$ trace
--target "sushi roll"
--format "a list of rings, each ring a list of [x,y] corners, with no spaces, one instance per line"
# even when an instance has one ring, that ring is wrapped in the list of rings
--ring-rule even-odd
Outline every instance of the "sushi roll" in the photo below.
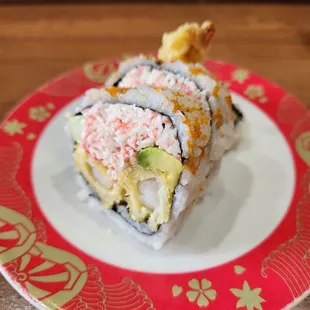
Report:
[[[220,96],[217,91],[218,80],[209,73],[202,64],[206,60],[215,32],[215,26],[212,21],[206,20],[200,25],[197,23],[186,23],[179,26],[176,30],[162,34],[162,44],[158,51],[158,59],[142,56],[130,59],[121,64],[118,71],[110,77],[106,85],[110,86],[131,87],[131,86],[144,83],[148,85],[158,85],[158,87],[171,88],[175,90],[183,91],[188,94],[207,91],[207,97],[214,91],[214,97]],[[243,114],[238,107],[231,102],[228,103],[232,105],[235,125],[240,124],[243,119]]]
[[[143,84],[164,89],[170,89],[188,96],[193,96],[194,99],[200,101],[202,105],[208,105],[211,116],[212,136],[212,147],[210,155],[211,160],[218,160],[226,150],[230,149],[232,145],[236,142],[236,135],[234,138],[230,135],[237,132],[232,130],[232,126],[236,126],[242,120],[243,116],[237,107],[232,103],[232,99],[230,94],[224,85],[214,77],[199,63],[186,63],[181,61],[165,62],[140,55],[140,56],[129,59],[121,63],[117,71],[112,74],[106,82],[106,86],[125,87],[136,87]],[[233,118],[229,117],[233,112]]]
[[[187,96],[180,92],[138,84],[137,88],[122,88],[114,87],[88,90],[85,94],[82,104],[67,120],[66,129],[74,144],[73,161],[77,174],[81,176],[85,187],[89,188],[89,196],[95,197],[102,204],[102,209],[118,226],[138,240],[156,249],[160,248],[176,233],[206,181],[209,180],[215,169],[220,162],[221,156],[216,160],[211,158],[212,137],[219,136],[224,150],[230,147],[229,137],[233,136],[234,131],[232,110],[224,108],[223,104],[218,101],[210,102],[201,100],[200,96]],[[218,119],[213,121],[216,125],[212,125],[210,105],[218,112]]]

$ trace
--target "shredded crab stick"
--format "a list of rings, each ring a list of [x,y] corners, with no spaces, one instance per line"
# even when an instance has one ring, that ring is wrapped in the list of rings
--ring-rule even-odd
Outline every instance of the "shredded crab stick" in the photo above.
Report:
[[[182,158],[180,155],[181,151],[177,137],[177,131],[173,127],[169,118],[153,111],[149,109],[143,109],[138,107],[121,104],[105,105],[101,103],[97,103],[83,112],[85,120],[81,143],[84,150],[94,159],[101,162],[107,169],[108,176],[112,179],[117,179],[117,174],[128,164],[133,165],[136,161],[136,154],[142,149],[147,147],[156,146],[164,150],[178,159]]]
[[[140,65],[136,68],[134,68],[126,74],[119,84],[120,87],[136,87],[139,85],[144,84],[151,85],[152,87],[173,89],[174,91],[178,91],[186,95],[202,96],[201,95],[194,82],[183,76],[174,74],[167,71],[160,70],[149,66]]]
[[[212,129],[211,139],[208,152],[211,160],[219,160],[223,153],[230,149],[237,136],[235,133],[235,126],[240,120],[240,116],[236,119],[232,108],[233,104],[228,90],[201,65],[197,64],[186,64],[179,61],[171,63],[169,62],[159,62],[155,59],[145,58],[143,55],[126,61],[120,64],[119,68],[108,80],[105,84],[122,87],[137,87],[140,85],[148,85],[162,89],[172,90],[180,95],[184,97],[189,97],[193,100],[197,100],[203,109],[205,114],[210,113],[212,121],[211,123]],[[195,124],[197,129],[202,124]],[[176,104],[176,111],[179,107]]]

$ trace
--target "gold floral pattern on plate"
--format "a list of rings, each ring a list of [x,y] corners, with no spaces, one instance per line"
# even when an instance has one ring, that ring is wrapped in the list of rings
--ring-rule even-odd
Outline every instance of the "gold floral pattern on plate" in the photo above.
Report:
[[[24,133],[23,129],[27,126],[26,123],[20,122],[16,119],[12,119],[14,120],[9,120],[5,123],[3,127],[3,131],[10,135],[10,136],[14,136],[16,134],[20,134],[20,135],[24,134]]]
[[[86,282],[87,276],[87,271],[83,262],[73,254],[53,247],[37,241],[33,247],[26,253],[15,261],[14,270],[11,270],[11,275],[18,283],[23,284],[31,297],[38,300],[49,309],[56,309],[66,303],[79,293]]]
[[[87,309],[106,310],[105,302],[106,300],[106,295],[105,293],[101,275],[98,269],[95,265],[87,265],[87,271],[88,275],[86,283],[80,293],[68,302],[64,308],[66,310],[83,310]]]
[[[0,230],[0,262],[3,264],[7,263],[17,258],[25,253],[31,249],[34,244],[36,240],[36,236],[35,227],[31,221],[25,216],[17,212],[6,207],[0,206],[0,217],[1,221]],[[7,247],[5,244],[10,240],[10,244],[14,244],[14,247]]]
[[[52,110],[56,109],[55,108],[55,106],[52,102],[48,102],[46,105],[47,109]]]
[[[263,260],[262,265],[261,272],[264,277],[267,277],[268,270],[276,274],[282,279],[289,289],[294,298],[298,298],[308,290],[309,290],[309,266],[306,259],[310,246],[310,194],[307,190],[305,194],[297,204],[296,213],[296,233],[292,238],[280,245],[277,249],[273,251]],[[306,129],[309,124],[302,119],[295,126],[291,135],[295,140],[295,146],[297,153],[310,168],[310,131],[302,132],[303,125]],[[308,174],[305,174],[300,186],[310,188],[310,179],[308,178]],[[307,115],[304,120],[308,120]]]
[[[44,224],[41,219],[31,219],[31,211],[28,198],[17,183],[15,178],[23,153],[21,146],[13,142],[11,146],[0,147],[0,174],[4,186],[0,186],[0,264],[5,264],[5,268],[18,287],[27,291],[30,298],[51,310],[55,310],[61,308],[73,310],[96,310],[123,309],[134,310],[138,308],[142,310],[155,310],[152,302],[144,291],[132,279],[125,279],[121,282],[113,285],[103,285],[100,272],[96,266],[86,266],[78,256],[65,250],[57,248],[45,243],[48,241]]]
[[[32,140],[36,139],[37,135],[36,137],[36,134],[32,133],[28,133],[26,137],[27,140]]]
[[[122,308],[130,310],[134,310],[138,309],[145,310],[155,310],[152,300],[148,296],[145,291],[143,291],[139,285],[135,283],[132,279],[128,278],[124,278],[120,283],[112,284],[104,284],[104,292],[106,297],[105,304],[106,310],[122,309]]]
[[[261,85],[253,84],[249,84],[244,91],[244,93],[249,99],[253,100],[259,98],[259,100],[263,100],[261,99],[266,97],[264,97],[264,87]],[[267,98],[262,101],[261,103],[263,103],[267,102]]]
[[[268,257],[263,260],[262,265],[261,272],[264,277],[267,277],[269,270],[276,274],[282,279],[289,289],[293,297],[296,298],[300,297],[303,293],[309,289],[309,268],[305,259],[305,258],[310,247],[310,207],[309,209],[310,201],[310,195],[307,193],[298,204],[296,212],[297,216],[296,221],[297,227],[297,231],[294,237],[282,244],[277,249],[270,253]]]
[[[49,118],[51,114],[47,109],[46,107],[42,106],[38,106],[36,107],[31,107],[29,110],[29,118],[32,120],[39,122],[43,122],[48,118]]]
[[[29,199],[21,188],[16,181],[15,177],[20,166],[20,162],[23,154],[23,150],[19,143],[12,143],[11,145],[0,147],[0,174],[2,181],[0,188],[0,205],[8,208],[28,217],[31,217],[31,203]]]
[[[251,289],[247,281],[245,281],[244,280],[242,289],[234,288],[230,289],[233,295],[234,295],[239,298],[239,299],[236,305],[237,308],[246,307],[247,310],[252,310],[254,309],[261,310],[263,309],[261,304],[266,301],[260,296],[262,290],[261,288],[257,288]]]
[[[176,285],[175,284],[172,288],[172,293],[173,297],[178,297],[183,291],[183,290],[182,286]]]
[[[243,266],[239,265],[235,265],[234,268],[234,273],[238,275],[239,275],[243,274],[246,270]]]
[[[232,72],[232,79],[233,81],[237,81],[238,83],[243,84],[248,78],[250,74],[249,75],[249,71],[241,68],[238,68]]]
[[[210,301],[214,301],[215,300],[217,295],[216,291],[212,288],[212,283],[208,280],[203,278],[200,282],[198,279],[193,279],[188,282],[188,284],[190,288],[191,289],[187,291],[186,295],[189,301],[193,303],[194,302],[196,302],[199,307],[206,307],[209,305]]]
[[[310,130],[309,132],[305,132],[299,135],[296,140],[295,143],[296,150],[299,155],[310,168]]]
[[[47,238],[46,229],[44,224],[42,220],[40,219],[34,219],[33,224],[35,225],[37,237],[37,241],[44,243],[48,242],[47,241]]]

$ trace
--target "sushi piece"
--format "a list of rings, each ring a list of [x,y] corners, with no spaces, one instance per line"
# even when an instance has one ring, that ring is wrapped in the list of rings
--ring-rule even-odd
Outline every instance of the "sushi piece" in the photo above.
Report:
[[[83,180],[83,186],[90,188],[89,195],[99,200],[103,210],[118,226],[138,240],[156,249],[161,248],[177,231],[204,185],[210,178],[220,162],[221,156],[217,156],[217,161],[209,157],[214,137],[222,140],[223,149],[228,149],[231,144],[228,137],[232,137],[234,129],[232,111],[218,101],[211,102],[201,100],[200,96],[187,96],[180,92],[140,85],[135,88],[120,88],[114,87],[88,90],[81,105],[75,113],[68,117],[66,128],[74,143],[73,161],[76,170]],[[218,116],[217,120],[211,120],[210,105],[214,106]],[[212,122],[218,124],[213,127]]]
[[[148,85],[161,85],[158,87],[170,88],[180,91],[184,91],[188,94],[192,92],[201,92],[205,91],[210,92],[214,89],[214,85],[218,85],[217,79],[208,72],[202,64],[206,60],[215,32],[215,26],[212,21],[207,20],[200,25],[197,23],[186,23],[179,26],[176,30],[162,34],[162,44],[158,51],[158,58],[156,59],[143,56],[133,58],[121,63],[119,70],[109,79],[106,85],[111,86],[132,87],[130,86],[144,83]],[[240,124],[243,119],[243,114],[235,104],[231,103],[233,110],[235,125]]]
[[[192,97],[200,102],[202,106],[208,105],[211,117],[212,135],[211,141],[212,145],[209,156],[211,160],[218,160],[226,150],[230,149],[236,140],[232,137],[236,132],[231,128],[238,123],[242,118],[241,112],[233,105],[231,95],[224,85],[214,77],[200,64],[188,64],[181,61],[169,62],[163,62],[154,58],[150,58],[140,55],[140,56],[129,59],[121,63],[117,71],[110,76],[106,83],[107,86],[124,87],[136,87],[143,84],[164,89],[170,89],[184,95]],[[233,112],[233,118],[230,117]]]

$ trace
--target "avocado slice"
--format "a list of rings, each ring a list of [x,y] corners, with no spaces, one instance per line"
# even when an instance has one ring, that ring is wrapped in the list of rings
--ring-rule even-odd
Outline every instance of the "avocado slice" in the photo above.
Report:
[[[155,147],[149,147],[140,151],[137,156],[137,164],[125,172],[126,177],[123,178],[123,185],[128,195],[127,201],[129,209],[130,216],[137,221],[142,221],[148,218],[148,224],[152,231],[156,231],[159,225],[168,221],[170,216],[174,190],[178,183],[183,167],[182,162],[166,152]],[[158,200],[158,209],[149,209],[140,199],[140,195],[139,183],[152,178],[156,179],[159,185]],[[143,214],[142,210],[146,210]]]
[[[143,149],[139,152],[137,156],[137,160],[139,165],[145,168],[149,168],[157,170],[168,173],[170,175],[175,176],[179,176],[183,168],[182,163],[173,156],[169,154],[165,151],[155,147],[151,147]]]
[[[76,142],[79,142],[81,137],[82,130],[84,117],[83,115],[77,115],[70,118],[69,119],[67,125],[67,127],[73,138]]]

